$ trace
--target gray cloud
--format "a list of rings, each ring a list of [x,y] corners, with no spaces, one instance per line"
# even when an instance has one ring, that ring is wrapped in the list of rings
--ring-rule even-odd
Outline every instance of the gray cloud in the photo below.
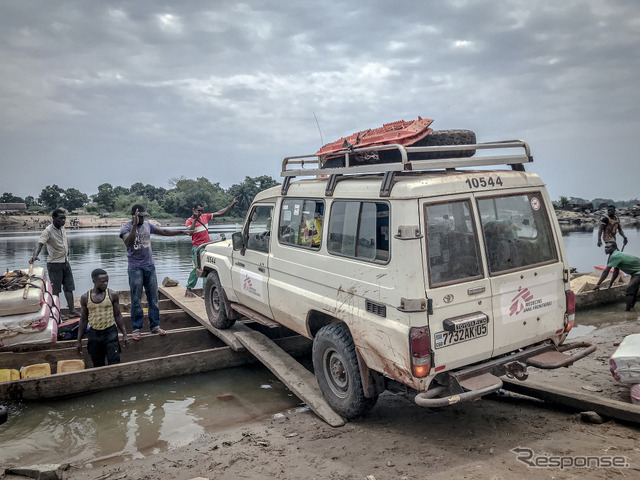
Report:
[[[113,2],[71,1],[5,2],[0,9],[0,157],[5,173],[0,178],[0,191],[36,195],[47,183],[95,194],[100,183],[128,186],[138,181],[166,187],[169,178],[204,176],[227,187],[247,176],[268,175],[278,178],[282,157],[313,152],[322,144],[313,113],[318,117],[324,142],[387,122],[424,116],[435,119],[434,128],[472,128],[482,141],[522,137],[531,144],[536,161],[534,168],[548,182],[551,196],[611,197],[621,199],[638,196],[633,142],[638,124],[635,113],[640,104],[635,81],[639,70],[640,5],[632,1],[584,1],[316,2],[284,2],[184,1],[169,5],[146,0]]]

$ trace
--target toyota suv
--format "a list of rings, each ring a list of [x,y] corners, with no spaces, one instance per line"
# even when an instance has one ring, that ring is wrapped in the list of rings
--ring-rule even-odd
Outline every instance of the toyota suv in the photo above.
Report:
[[[283,184],[256,195],[241,231],[233,234],[233,239],[208,245],[200,256],[200,274],[205,277],[205,302],[210,322],[219,329],[230,328],[241,314],[281,325],[313,340],[313,367],[320,388],[331,407],[347,419],[363,414],[373,407],[380,393],[398,382],[416,392],[415,403],[432,408],[477,399],[502,387],[501,376],[526,380],[528,366],[546,369],[568,366],[596,349],[587,343],[563,343],[574,323],[574,297],[569,287],[569,266],[558,223],[544,183],[537,175],[524,170],[533,160],[528,145],[521,140],[475,144],[471,145],[378,145],[356,148],[346,142],[342,151],[284,158],[282,169]]]

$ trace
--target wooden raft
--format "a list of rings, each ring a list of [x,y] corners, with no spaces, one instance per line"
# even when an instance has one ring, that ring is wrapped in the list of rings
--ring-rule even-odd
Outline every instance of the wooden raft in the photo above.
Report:
[[[181,308],[188,313],[201,324],[236,351],[248,350],[259,360],[299,398],[307,404],[312,411],[328,424],[334,427],[342,426],[346,423],[343,418],[333,411],[324,398],[318,386],[314,375],[266,336],[238,322],[228,330],[218,330],[209,323],[203,299],[199,297],[185,297],[185,287],[178,285],[173,287],[159,286],[159,291]]]

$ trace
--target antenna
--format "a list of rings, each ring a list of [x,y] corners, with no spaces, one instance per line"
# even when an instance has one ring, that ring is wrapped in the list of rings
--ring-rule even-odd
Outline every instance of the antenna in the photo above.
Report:
[[[322,135],[319,123],[317,118],[315,114],[315,112],[313,112],[313,115],[315,119],[319,132],[321,140],[321,147],[324,146],[323,138]]]

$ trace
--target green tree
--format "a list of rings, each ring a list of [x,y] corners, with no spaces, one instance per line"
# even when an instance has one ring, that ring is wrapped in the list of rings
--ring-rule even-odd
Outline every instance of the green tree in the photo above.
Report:
[[[25,200],[20,197],[18,197],[8,192],[4,192],[0,198],[0,203],[25,203]]]
[[[569,201],[568,197],[564,196],[561,196],[560,199],[559,203],[561,208],[564,209],[567,205],[569,202]]]
[[[28,206],[28,207],[33,205],[36,203],[34,197],[32,196],[26,196],[24,200],[26,205]]]
[[[63,201],[64,206],[68,211],[72,211],[76,209],[80,208],[85,205],[88,201],[88,196],[85,194],[74,188],[70,188],[65,191]]]
[[[92,196],[92,200],[101,208],[110,212],[114,211],[116,194],[114,193],[114,189],[112,185],[108,183],[104,183],[98,186],[98,193]]]
[[[140,182],[137,182],[130,186],[130,192],[147,199],[150,201],[162,202],[167,191],[161,187],[156,187],[150,184],[145,185]]]
[[[113,188],[113,192],[116,197],[122,195],[126,195],[130,193],[130,190],[124,187],[120,186],[117,186]]]
[[[63,195],[66,191],[55,184],[50,186],[46,186],[41,192],[38,198],[39,203],[43,206],[52,211],[62,205],[63,201]]]
[[[234,197],[238,200],[237,213],[244,215],[249,208],[252,201],[258,193],[269,188],[279,185],[279,184],[276,180],[269,176],[252,177],[246,176],[242,184],[234,184],[226,191],[230,196]]]
[[[221,209],[231,203],[232,199],[220,186],[218,182],[214,184],[204,177],[201,177],[194,180],[183,178],[172,180],[175,184],[175,188],[166,194],[163,205],[166,211],[177,216],[186,217],[191,216],[193,205],[197,203],[202,204],[206,212],[213,212]]]

